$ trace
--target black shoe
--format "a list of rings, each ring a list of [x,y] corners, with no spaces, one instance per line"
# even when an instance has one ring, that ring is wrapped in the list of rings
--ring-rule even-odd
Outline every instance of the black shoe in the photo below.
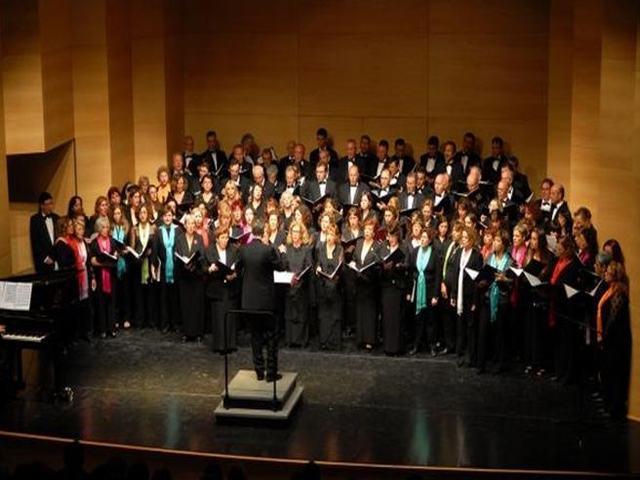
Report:
[[[259,381],[263,381],[265,377],[264,371],[259,370],[255,370],[256,375],[256,379]]]
[[[274,374],[267,374],[266,379],[266,381],[270,383],[278,380],[282,379],[282,375],[280,374],[272,375]]]

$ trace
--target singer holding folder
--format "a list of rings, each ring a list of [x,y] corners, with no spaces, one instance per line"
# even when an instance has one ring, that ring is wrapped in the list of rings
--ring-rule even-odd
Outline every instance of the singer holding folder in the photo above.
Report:
[[[194,340],[201,343],[204,333],[204,291],[203,274],[206,269],[205,263],[202,237],[196,233],[195,217],[191,214],[187,214],[185,218],[185,233],[176,237],[174,257],[176,257],[178,286],[180,307],[182,314],[182,342]]]
[[[95,304],[97,324],[96,332],[103,338],[116,336],[115,319],[115,314],[114,310],[116,293],[115,276],[116,264],[118,257],[115,245],[115,240],[111,237],[109,220],[104,218],[98,218],[95,225],[98,235],[92,242],[90,246],[90,261],[94,271],[92,283],[92,289],[95,293],[96,300]]]
[[[341,345],[341,325],[343,304],[340,285],[343,261],[343,249],[338,240],[338,230],[336,225],[331,225],[326,231],[326,241],[318,248],[317,253],[316,273],[317,277],[316,285],[317,305],[317,312],[319,324],[319,338],[321,350],[339,350]]]
[[[219,228],[216,232],[216,241],[208,246],[204,254],[208,265],[208,274],[206,284],[206,294],[210,303],[212,340],[212,349],[217,352],[224,353],[225,345],[224,337],[225,325],[225,313],[229,310],[238,309],[239,280],[236,265],[238,254],[238,248],[230,243],[229,229]],[[236,350],[236,333],[237,323],[234,315],[229,315],[227,319],[227,337],[226,346],[228,351]]]
[[[280,247],[284,255],[286,270],[293,273],[291,284],[285,295],[285,308],[284,312],[285,322],[285,342],[288,346],[296,348],[307,346],[309,338],[309,294],[310,288],[307,273],[313,262],[311,253],[312,249],[308,232],[303,223],[295,221],[291,224],[288,234],[286,245]]]

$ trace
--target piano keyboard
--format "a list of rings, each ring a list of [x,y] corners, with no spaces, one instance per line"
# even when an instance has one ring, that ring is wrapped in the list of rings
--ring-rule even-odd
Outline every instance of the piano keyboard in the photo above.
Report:
[[[5,341],[17,341],[35,343],[42,343],[48,336],[48,334],[28,334],[8,333],[0,334],[0,338],[1,338]]]

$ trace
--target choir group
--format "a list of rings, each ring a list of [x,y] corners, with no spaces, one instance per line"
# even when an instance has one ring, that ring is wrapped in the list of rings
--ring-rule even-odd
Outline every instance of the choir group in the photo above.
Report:
[[[600,246],[588,207],[570,210],[562,186],[547,178],[541,182],[539,194],[533,194],[516,158],[506,155],[501,137],[492,138],[490,157],[480,158],[473,133],[465,133],[460,150],[452,140],[440,145],[437,137],[428,137],[426,153],[414,161],[403,139],[395,140],[392,151],[384,139],[373,145],[368,135],[347,142],[344,158],[331,148],[326,129],[317,130],[317,147],[307,157],[304,144],[289,142],[286,156],[278,160],[272,147],[260,151],[250,133],[225,156],[213,131],[207,133],[207,150],[196,155],[191,137],[185,137],[185,151],[173,155],[169,166],[160,166],[155,183],[144,177],[97,198],[92,216],[86,217],[81,197],[73,196],[63,217],[53,215],[53,198],[44,192],[40,199],[40,211],[31,218],[32,252],[37,272],[75,268],[78,286],[77,335],[82,338],[115,336],[118,329],[154,327],[166,332],[180,331],[183,341],[201,341],[210,324],[213,350],[233,349],[242,320],[230,316],[225,340],[224,312],[239,308],[243,267],[239,250],[256,240],[273,246],[282,272],[276,272],[274,308],[288,347],[305,347],[315,335],[321,349],[338,350],[346,340],[367,351],[379,348],[387,354],[457,355],[458,367],[497,372],[520,367],[529,375],[552,377],[569,384],[587,376],[597,378],[604,403],[613,416],[625,415],[630,368],[631,338],[627,279],[621,247],[613,238]]]

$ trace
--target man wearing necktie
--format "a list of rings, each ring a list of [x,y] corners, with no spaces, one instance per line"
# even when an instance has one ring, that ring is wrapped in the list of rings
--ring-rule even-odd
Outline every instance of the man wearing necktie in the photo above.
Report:
[[[30,220],[30,237],[34,268],[37,273],[46,273],[55,270],[56,264],[53,252],[53,246],[55,239],[55,226],[59,218],[53,211],[54,207],[53,197],[47,192],[43,192],[39,198],[39,211],[33,215]]]

